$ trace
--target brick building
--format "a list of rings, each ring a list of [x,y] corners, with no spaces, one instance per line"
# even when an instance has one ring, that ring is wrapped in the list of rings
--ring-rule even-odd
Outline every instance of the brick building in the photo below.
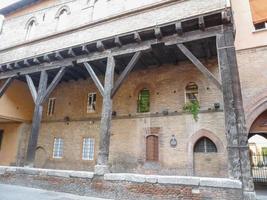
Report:
[[[259,77],[266,65],[262,40],[256,36],[249,35],[251,44],[244,44],[249,30],[244,30],[243,15],[251,20],[244,10],[250,7],[248,0],[241,3],[242,7],[224,0],[189,0],[183,1],[165,0],[128,1],[84,0],[49,0],[45,1],[25,1],[3,8],[0,12],[5,15],[0,22],[0,77],[2,84],[0,91],[1,142],[0,165],[23,166],[48,169],[87,171],[93,171],[98,175],[124,173],[128,174],[165,175],[195,177],[214,177],[223,183],[228,178],[242,181],[242,198],[239,192],[225,190],[218,186],[218,199],[255,199],[252,177],[251,176],[247,142],[250,125],[265,110],[265,83],[267,79]],[[201,188],[196,191],[207,198],[213,193],[211,188]],[[195,193],[195,187],[190,189],[190,194]],[[242,101],[241,87],[244,101],[244,109]],[[140,192],[135,185],[133,190]],[[250,67],[253,62],[256,69]],[[234,42],[237,49],[235,53]]]

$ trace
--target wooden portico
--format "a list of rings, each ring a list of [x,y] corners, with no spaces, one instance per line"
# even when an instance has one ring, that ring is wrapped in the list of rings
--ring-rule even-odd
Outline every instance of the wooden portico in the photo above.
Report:
[[[41,121],[44,102],[59,83],[65,81],[91,78],[95,84],[103,98],[98,159],[95,169],[96,174],[102,175],[108,171],[108,164],[111,120],[112,116],[112,99],[131,71],[169,63],[177,63],[187,60],[193,63],[198,70],[217,87],[222,91],[224,100],[225,126],[226,130],[229,174],[230,178],[239,179],[243,182],[244,199],[255,199],[253,181],[251,177],[245,123],[237,64],[234,45],[234,32],[231,13],[229,10],[205,14],[153,27],[128,33],[63,49],[36,56],[0,64],[0,80],[5,80],[0,90],[1,97],[13,80],[17,79],[27,82],[35,104],[35,108],[32,123],[32,129],[27,152],[27,159],[28,165],[33,165]],[[218,61],[221,79],[219,80],[206,68],[202,60],[218,56]],[[98,77],[105,76],[103,84]]]

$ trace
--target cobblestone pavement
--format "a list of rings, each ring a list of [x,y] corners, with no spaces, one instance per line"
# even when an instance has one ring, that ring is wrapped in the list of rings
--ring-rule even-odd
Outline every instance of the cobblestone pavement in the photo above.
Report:
[[[31,188],[18,186],[12,185],[0,184],[0,200],[109,200],[107,199],[103,199],[92,197],[86,197],[74,195],[66,193],[62,193],[49,191],[45,190]]]

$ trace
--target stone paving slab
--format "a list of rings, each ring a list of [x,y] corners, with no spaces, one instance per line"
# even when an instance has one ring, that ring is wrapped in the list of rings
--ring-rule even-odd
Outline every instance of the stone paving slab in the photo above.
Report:
[[[105,199],[101,198],[89,197],[74,195],[66,193],[55,192],[44,190],[31,188],[12,185],[0,184],[0,200],[113,200],[111,199]]]

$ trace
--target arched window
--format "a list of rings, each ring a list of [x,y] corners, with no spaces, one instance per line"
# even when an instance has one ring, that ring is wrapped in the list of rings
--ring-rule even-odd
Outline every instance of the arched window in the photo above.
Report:
[[[150,94],[149,90],[144,88],[144,89],[141,90],[138,95],[138,112],[142,113],[145,112],[149,112],[150,110]]]
[[[186,102],[198,101],[198,86],[195,82],[191,82],[187,84],[185,88],[185,94]]]
[[[26,40],[31,39],[33,38],[36,32],[36,29],[37,23],[35,19],[32,19],[32,21],[31,19],[27,25],[26,30]]]
[[[217,148],[215,144],[208,138],[207,137],[203,137],[199,139],[196,143],[194,147],[194,152],[199,153],[204,153],[217,152]]]
[[[146,160],[149,161],[158,161],[159,153],[158,140],[158,136],[152,135],[151,135],[146,138]]]
[[[66,6],[61,7],[58,11],[55,17],[57,20],[57,29],[60,30],[64,28],[65,28],[65,27],[68,23],[68,15],[70,15],[71,14],[70,9],[69,7],[65,5]]]

